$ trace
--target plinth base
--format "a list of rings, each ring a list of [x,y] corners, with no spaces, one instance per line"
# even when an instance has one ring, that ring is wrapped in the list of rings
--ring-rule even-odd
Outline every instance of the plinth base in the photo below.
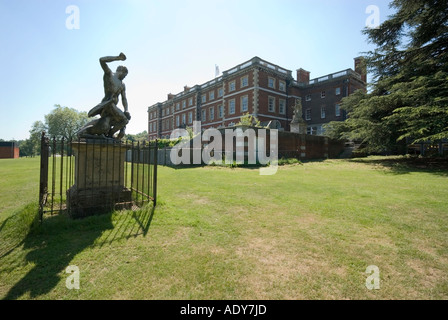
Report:
[[[290,123],[290,132],[302,134],[305,134],[306,132],[307,124],[302,122],[298,122],[300,123]]]
[[[94,215],[101,214],[113,211],[115,209],[130,209],[132,206],[131,190],[122,187],[108,188],[100,188],[77,190],[76,185],[67,190],[67,196],[68,212],[71,218],[81,218]]]
[[[124,186],[125,153],[128,147],[112,141],[94,140],[87,140],[75,142],[71,145],[75,155],[74,177],[75,181],[74,185],[67,191],[67,210],[72,218],[79,218],[109,212],[115,209],[132,207],[131,191]]]

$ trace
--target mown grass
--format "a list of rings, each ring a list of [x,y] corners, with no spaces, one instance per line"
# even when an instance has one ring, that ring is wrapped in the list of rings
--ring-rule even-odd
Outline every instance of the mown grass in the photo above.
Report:
[[[0,182],[0,297],[8,299],[448,299],[448,203],[448,172],[444,169],[426,169],[416,168],[390,158],[368,158],[364,160],[332,160],[282,166],[274,176],[261,176],[257,169],[210,167],[178,169],[159,167],[159,199],[157,208],[146,207],[138,211],[117,212],[73,221],[62,215],[46,218],[41,226],[32,225],[37,191],[29,192],[19,200],[2,196],[4,191],[16,183],[16,189],[37,190],[38,160],[20,159],[4,168],[4,162],[0,161],[0,169],[11,177]],[[68,290],[64,284],[68,276],[64,271],[68,265],[77,265],[80,271],[80,290]],[[366,267],[374,264],[380,269],[380,290],[366,289]],[[29,179],[13,179],[29,169]]]
[[[40,158],[36,157],[34,158],[6,159],[0,159],[0,221],[8,217],[19,209],[24,207],[33,201],[37,202],[37,198],[39,193],[39,174]]]

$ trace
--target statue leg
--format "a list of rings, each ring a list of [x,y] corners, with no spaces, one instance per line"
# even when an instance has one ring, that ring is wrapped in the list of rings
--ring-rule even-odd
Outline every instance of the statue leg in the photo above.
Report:
[[[123,137],[124,135],[125,128],[128,123],[128,121],[127,119],[119,122],[114,123],[114,124],[113,128],[112,126],[108,134],[109,137],[113,137],[113,136],[116,132],[120,131],[120,135],[121,133]],[[117,138],[118,140],[118,135]]]
[[[108,134],[109,137],[113,137],[113,136],[116,132],[120,131],[120,133],[117,137],[117,139],[121,139],[124,135],[125,126],[129,123],[129,120],[121,110],[115,106],[114,105],[112,115],[113,113],[113,118],[111,122],[111,126],[109,131]]]
[[[124,136],[125,135],[125,131],[126,127],[123,127],[120,131],[116,138],[117,140],[121,140]]]

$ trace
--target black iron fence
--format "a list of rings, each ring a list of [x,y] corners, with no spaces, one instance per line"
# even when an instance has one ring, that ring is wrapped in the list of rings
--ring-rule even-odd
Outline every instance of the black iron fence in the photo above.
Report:
[[[155,206],[157,201],[157,143],[137,142],[127,143],[106,140],[84,139],[71,140],[51,138],[42,133],[41,142],[41,153],[39,199],[39,217],[42,222],[43,214],[56,214],[65,212],[74,217],[80,217],[90,215],[105,209],[109,210],[138,207],[150,202]]]

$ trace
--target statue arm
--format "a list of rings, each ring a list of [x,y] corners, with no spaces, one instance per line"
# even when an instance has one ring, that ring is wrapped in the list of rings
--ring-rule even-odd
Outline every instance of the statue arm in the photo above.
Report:
[[[103,57],[99,59],[101,66],[104,71],[104,72],[109,73],[111,72],[110,68],[108,67],[107,63],[115,61],[122,61],[126,60],[126,56],[122,53],[121,52],[119,56],[109,56]]]

